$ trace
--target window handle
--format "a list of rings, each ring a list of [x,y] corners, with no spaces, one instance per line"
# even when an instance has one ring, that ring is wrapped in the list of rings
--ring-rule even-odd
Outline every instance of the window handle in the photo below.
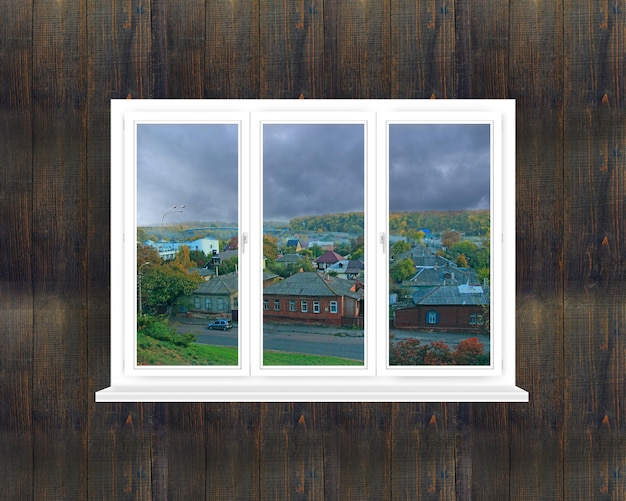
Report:
[[[386,236],[385,232],[381,232],[379,235],[379,241],[382,247],[382,251],[384,255],[385,252],[386,238]]]
[[[243,232],[242,235],[242,253],[245,253],[246,244],[248,243],[248,236],[247,232]]]

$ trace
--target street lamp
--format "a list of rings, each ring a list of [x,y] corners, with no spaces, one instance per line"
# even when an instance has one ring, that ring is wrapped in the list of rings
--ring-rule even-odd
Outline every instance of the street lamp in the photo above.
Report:
[[[150,262],[144,262],[143,264],[139,266],[138,271],[138,310],[139,316],[143,316],[142,305],[142,294],[141,290],[142,282],[142,271],[141,271],[143,267],[150,264]]]
[[[178,206],[174,205],[174,206],[163,213],[162,217],[161,226],[163,226],[164,219],[166,215],[176,212],[182,212],[186,205],[182,205]]]

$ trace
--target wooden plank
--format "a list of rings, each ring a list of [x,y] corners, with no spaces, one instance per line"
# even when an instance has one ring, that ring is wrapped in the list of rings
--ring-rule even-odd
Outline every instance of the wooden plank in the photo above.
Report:
[[[440,98],[452,98],[456,91],[454,74],[455,52],[455,13],[453,3],[446,4],[433,0],[424,1],[408,0],[391,0],[391,76],[392,98],[409,99]]]
[[[33,178],[33,240],[32,259],[34,302],[34,330],[36,334],[33,357],[34,499],[79,499],[87,496],[87,369],[86,244],[86,199],[85,140],[86,54],[85,5],[62,1],[50,2],[34,1],[33,6],[33,163],[36,174]]]
[[[229,501],[233,499],[262,499],[260,495],[260,470],[261,460],[260,439],[262,431],[260,427],[260,404],[235,404],[205,404],[206,440],[206,461],[207,465],[206,480],[206,499]]]
[[[456,24],[456,98],[486,98],[495,99],[508,97],[509,14],[509,2],[495,2],[488,0],[461,0],[455,4]],[[458,488],[472,499],[509,499],[510,442],[507,426],[507,404],[484,404],[459,404],[459,422],[457,466],[460,476],[457,482]]]
[[[3,24],[0,31],[0,134],[0,240],[2,247],[0,254],[0,336],[3,340],[0,352],[0,440],[0,457],[4,459],[0,472],[0,499],[33,499],[33,437],[31,421],[32,407],[32,367],[34,335],[33,324],[33,297],[31,268],[32,244],[31,238],[33,196],[31,69],[32,49],[32,5],[15,2],[5,2],[0,5],[0,19],[11,21]]]
[[[171,403],[166,405],[168,434],[167,461],[168,476],[167,499],[213,499],[206,495],[206,465],[207,461],[206,448],[206,435],[203,405],[196,403]]]
[[[260,97],[259,0],[218,0],[208,3],[206,15],[206,44],[204,82],[204,98],[254,99]]]
[[[509,405],[511,448],[511,499],[563,499],[563,303],[563,128],[562,120],[563,108],[563,6],[561,1],[531,3],[517,0],[510,3],[512,23],[510,29],[509,84],[510,97],[515,98],[517,106],[517,269],[518,291],[517,314],[517,384],[530,392],[530,404]]]
[[[320,98],[323,90],[322,70],[323,56],[324,10],[326,6],[318,0],[300,0],[289,2],[274,0],[262,3],[260,11],[259,55],[260,65],[260,90],[261,98]]]
[[[173,0],[161,0],[154,2],[152,11],[153,65],[154,93],[157,98],[183,98],[190,99],[203,97],[204,68],[205,62],[205,2],[201,0],[190,0],[183,3]]]
[[[501,2],[490,0],[460,0],[455,3],[456,25],[456,74],[457,98],[503,98],[507,97],[509,14],[508,2]]]
[[[317,404],[309,403],[273,404],[263,403],[260,407],[260,428],[262,432],[260,439],[260,476],[259,499],[317,500],[324,498],[324,450],[323,435],[319,420]]]
[[[95,404],[92,394],[110,384],[110,234],[109,230],[111,197],[110,168],[110,99],[148,97],[150,82],[150,9],[148,1],[124,1],[94,0],[87,4],[87,44],[88,50],[87,81],[86,160],[87,178],[86,183],[87,307],[89,405],[88,412],[88,498],[108,500],[121,499],[165,499],[153,493],[153,485],[163,485],[158,483],[160,470],[152,465],[152,461],[158,464],[161,456],[151,451],[153,436],[163,429],[158,415],[153,412],[153,404]]]
[[[565,394],[564,486],[566,499],[620,499],[626,497],[626,486],[622,477],[626,463],[623,435],[626,423],[626,404],[624,400],[626,341],[623,335],[626,299],[624,257],[624,236],[626,229],[624,202],[626,194],[624,140],[626,133],[624,102],[624,44],[626,40],[622,6],[613,2],[592,2],[580,0],[565,3],[564,27],[565,79],[565,196],[564,245],[568,250],[564,264],[565,278],[564,288],[565,332],[571,333],[564,346]]]
[[[454,499],[456,491],[455,463],[456,429],[455,414],[457,404],[402,404],[394,403],[392,407],[392,424],[391,428],[392,444],[392,459],[391,457],[393,499],[401,500],[408,499]]]
[[[346,2],[325,2],[324,7],[324,61],[325,89],[324,98],[357,98],[361,99],[372,98],[389,98],[391,90],[390,55],[391,46],[390,5],[389,0],[363,0]]]
[[[354,500],[373,499],[384,501],[392,499],[392,409],[390,403],[351,403],[349,404],[324,404],[321,409],[324,434],[324,474],[325,494],[328,499]]]

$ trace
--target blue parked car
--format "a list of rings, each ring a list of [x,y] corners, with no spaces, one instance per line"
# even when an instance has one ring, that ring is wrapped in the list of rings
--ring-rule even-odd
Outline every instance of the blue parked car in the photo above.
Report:
[[[224,331],[233,328],[232,323],[230,320],[226,319],[218,319],[209,323],[207,328],[213,330],[213,329],[224,330]]]

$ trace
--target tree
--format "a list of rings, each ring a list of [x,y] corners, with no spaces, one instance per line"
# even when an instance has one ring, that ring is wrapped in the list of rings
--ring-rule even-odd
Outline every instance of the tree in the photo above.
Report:
[[[390,277],[397,282],[401,282],[410,278],[415,274],[415,266],[413,262],[410,258],[406,258],[393,265],[390,269]]]
[[[442,245],[448,249],[449,249],[455,244],[461,240],[461,234],[455,231],[445,231],[441,236]]]
[[[172,263],[160,266],[153,267],[146,273],[142,280],[142,296],[146,305],[147,305],[154,311],[158,313],[170,312],[172,306],[178,301],[181,296],[187,296],[191,294],[203,280],[197,273],[189,273],[178,264]]]
[[[263,240],[263,255],[267,258],[273,260],[277,258],[279,254],[277,242],[277,238],[271,237],[267,235],[264,235]]]
[[[407,241],[403,240],[399,240],[392,244],[390,250],[391,256],[396,256],[405,252],[408,252],[411,248],[410,244]]]

